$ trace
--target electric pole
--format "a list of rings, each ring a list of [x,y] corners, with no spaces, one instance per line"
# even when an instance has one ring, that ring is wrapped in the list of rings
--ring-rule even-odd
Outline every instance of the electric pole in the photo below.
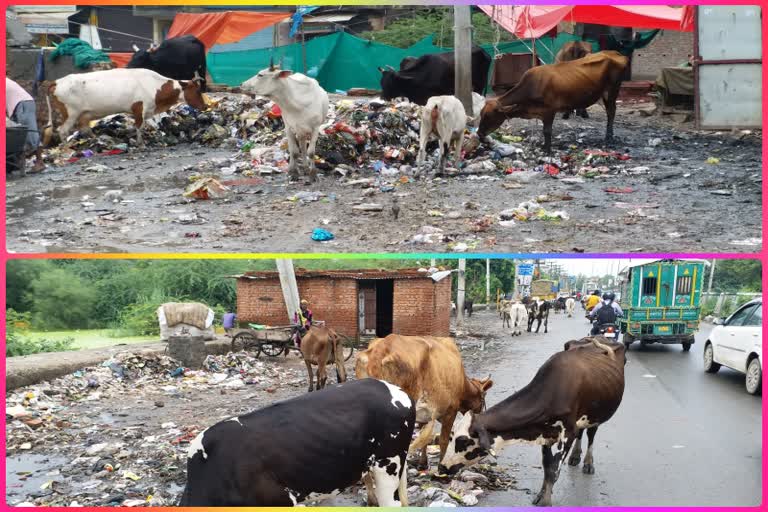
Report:
[[[472,78],[471,55],[471,32],[472,28],[471,24],[470,5],[454,5],[454,18],[455,22],[454,31],[455,83],[455,95],[462,103],[468,116],[472,116]]]
[[[463,314],[465,294],[465,277],[466,259],[459,259],[458,266],[459,271],[458,276],[457,305],[457,330],[463,328],[464,317]]]
[[[486,310],[490,310],[490,259],[486,259]]]

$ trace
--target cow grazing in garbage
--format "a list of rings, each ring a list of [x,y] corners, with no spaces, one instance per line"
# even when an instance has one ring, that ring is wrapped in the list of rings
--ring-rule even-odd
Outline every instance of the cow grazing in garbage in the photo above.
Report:
[[[335,331],[327,327],[312,326],[302,338],[300,349],[308,371],[309,392],[313,392],[314,386],[312,366],[317,366],[316,389],[320,390],[325,387],[327,380],[326,366],[332,364],[336,366],[337,381],[341,383],[346,381],[346,371],[344,365],[343,349],[340,338]]]
[[[616,101],[620,88],[622,76],[629,60],[616,51],[603,51],[572,61],[534,67],[525,72],[518,84],[513,88],[499,96],[487,99],[481,115],[478,134],[482,138],[499,128],[507,118],[541,119],[544,126],[544,150],[551,153],[552,126],[556,113],[579,109],[584,109],[602,99],[607,113],[606,142],[613,140],[613,127],[616,109]]]
[[[317,171],[314,164],[315,148],[321,125],[325,122],[328,114],[329,100],[327,93],[322,89],[316,80],[299,73],[281,69],[271,63],[269,68],[263,70],[242,84],[242,91],[267,98],[278,104],[282,112],[290,152],[289,173],[291,179],[299,180],[299,167],[305,167],[311,182],[315,182]]]
[[[204,110],[206,105],[201,93],[199,80],[181,81],[173,80],[147,69],[116,69],[69,75],[51,82],[47,82],[48,92],[46,97],[51,120],[51,102],[63,119],[63,123],[57,130],[63,141],[75,125],[79,130],[90,133],[90,121],[115,114],[128,113],[133,115],[139,144],[143,146],[142,127],[146,120],[159,113],[167,111],[182,99],[194,109]]]
[[[585,41],[573,41],[564,44],[555,56],[555,63],[566,62],[576,60],[584,57],[592,53],[592,48],[591,44]],[[589,117],[586,109],[577,109],[576,114],[585,119]],[[563,113],[563,119],[568,120],[572,112],[571,110],[570,110]]]
[[[425,105],[432,96],[455,95],[455,66],[454,51],[436,54],[428,54],[417,58],[409,57],[402,60],[400,64],[400,70],[396,70],[390,66],[386,68],[378,68],[381,73],[382,100],[390,100],[400,97],[406,97],[410,101],[419,105]],[[487,85],[487,80],[492,58],[480,46],[473,46],[471,55],[472,61],[472,90],[477,93],[483,95]]]
[[[439,139],[439,159],[436,174],[441,175],[444,170],[448,154],[453,147],[454,157],[454,165],[458,166],[461,156],[465,129],[467,122],[467,117],[463,104],[454,96],[436,96],[429,99],[421,114],[420,138],[419,151],[417,161],[417,173],[420,173],[426,156],[426,147],[430,137],[434,135]]]
[[[406,475],[406,458],[415,423],[415,405],[401,389],[391,384],[373,379],[363,379],[329,387],[318,392],[275,403],[254,412],[223,421],[201,432],[191,444],[187,456],[187,482],[179,505],[190,507],[237,506],[291,506],[303,501],[335,495],[364,478],[372,480],[376,487],[368,489],[381,506],[407,506]]]
[[[556,353],[545,362],[527,386],[481,414],[474,415],[469,413],[462,418],[453,431],[447,452],[440,465],[441,473],[455,473],[462,468],[477,463],[487,455],[513,444],[541,445],[544,474],[543,485],[533,504],[551,506],[552,490],[566,457],[575,441],[576,446],[569,460],[570,465],[577,466],[581,458],[581,439],[583,431],[587,430],[588,446],[582,473],[594,474],[593,446],[597,429],[614,415],[622,400],[624,388],[625,349],[623,344],[600,338],[584,338],[566,343],[563,351]],[[557,451],[552,453],[553,445]]]
[[[204,44],[192,34],[164,40],[158,47],[151,47],[147,50],[141,50],[134,45],[134,53],[126,68],[142,68],[152,70],[163,76],[177,80],[191,80],[195,78],[201,78],[201,89],[204,93],[206,89],[206,52]]]
[[[421,450],[419,465],[425,469],[428,465],[426,447],[432,441],[435,422],[440,421],[442,428],[440,439],[441,457],[445,452],[451,427],[457,413],[469,411],[480,412],[485,408],[485,394],[493,383],[489,378],[479,380],[467,377],[459,351],[452,338],[407,336],[392,334],[384,338],[375,339],[366,350],[357,355],[355,370],[357,378],[375,377],[400,386],[416,404],[418,425],[423,426],[417,438],[410,446],[411,453]]]

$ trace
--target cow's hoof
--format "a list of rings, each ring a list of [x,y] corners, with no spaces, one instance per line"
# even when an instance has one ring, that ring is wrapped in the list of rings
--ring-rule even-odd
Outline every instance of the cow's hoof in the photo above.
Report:
[[[585,474],[592,475],[595,473],[594,465],[585,463],[583,466],[582,472]]]
[[[532,503],[535,506],[546,507],[551,506],[551,501],[549,500],[545,500],[543,495],[543,491],[541,491],[534,499]]]
[[[580,455],[576,454],[572,454],[567,463],[571,466],[578,466],[581,460]]]

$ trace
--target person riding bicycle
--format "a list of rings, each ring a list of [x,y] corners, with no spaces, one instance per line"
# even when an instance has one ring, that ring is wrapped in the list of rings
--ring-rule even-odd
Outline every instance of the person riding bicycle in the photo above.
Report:
[[[623,312],[618,303],[614,302],[615,298],[615,294],[611,292],[603,294],[603,301],[597,304],[592,310],[589,315],[590,320],[595,322],[591,331],[592,336],[599,334],[601,326],[609,324],[616,325],[617,318],[623,316]]]
[[[296,346],[300,348],[301,339],[306,333],[312,325],[312,312],[309,308],[308,300],[302,299],[300,303],[300,310],[295,313],[294,318],[294,322],[297,326],[294,335],[294,342]]]

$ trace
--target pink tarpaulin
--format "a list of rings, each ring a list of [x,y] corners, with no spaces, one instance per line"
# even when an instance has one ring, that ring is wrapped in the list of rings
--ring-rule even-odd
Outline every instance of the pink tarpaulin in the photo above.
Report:
[[[693,31],[692,23],[683,23],[685,9],[662,6],[639,5],[634,6],[584,5],[540,5],[517,6],[509,5],[477,5],[480,9],[497,21],[504,29],[522,39],[538,38],[550,31],[562,21],[566,21],[643,29],[663,29],[683,31]]]

